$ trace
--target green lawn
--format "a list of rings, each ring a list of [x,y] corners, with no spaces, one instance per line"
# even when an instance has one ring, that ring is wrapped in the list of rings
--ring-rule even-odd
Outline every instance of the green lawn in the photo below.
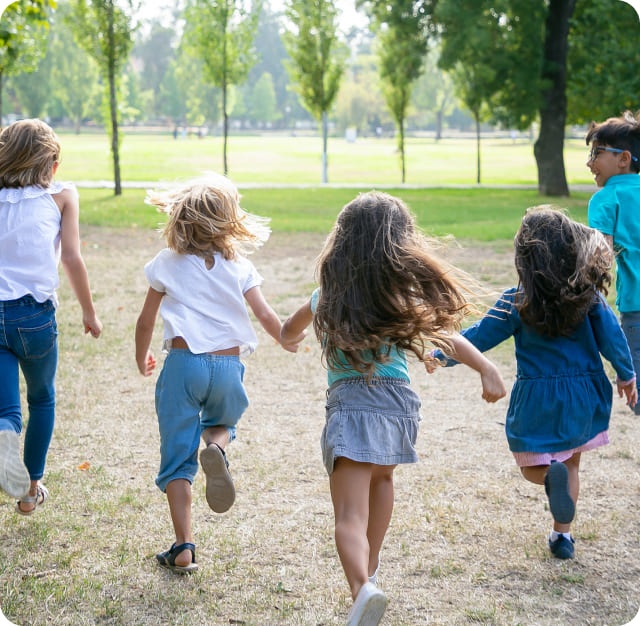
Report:
[[[297,137],[284,135],[238,136],[231,135],[228,144],[229,175],[237,184],[264,183],[296,185],[321,183],[321,137]],[[191,138],[174,140],[171,135],[146,134],[124,133],[121,149],[121,172],[123,181],[171,181],[194,176],[206,170],[222,171],[222,141],[221,137]],[[394,138],[362,138],[350,144],[343,138],[330,137],[328,145],[328,182],[339,184],[401,185],[400,163]],[[446,139],[442,140],[409,138],[406,145],[406,185],[476,185],[476,145],[473,139]],[[537,174],[532,145],[528,140],[520,139],[515,143],[508,139],[487,138],[482,140],[481,157],[481,183],[487,185],[537,185]],[[61,134],[62,158],[59,177],[75,181],[112,181],[112,162],[106,134]],[[571,140],[566,142],[565,159],[568,184],[594,184],[586,165],[586,147],[583,141]]]
[[[408,182],[403,186],[399,184],[398,158],[393,139],[359,139],[352,144],[340,138],[330,138],[329,146],[329,185],[320,184],[320,139],[316,137],[266,136],[230,136],[229,141],[230,178],[240,186],[245,210],[271,218],[274,231],[327,233],[341,208],[361,191],[377,187],[385,189],[406,201],[423,229],[433,235],[447,235],[480,241],[508,240],[512,238],[527,207],[542,203],[552,203],[568,209],[576,219],[585,220],[587,201],[593,191],[573,191],[569,198],[542,198],[536,191],[537,174],[531,144],[526,140],[487,139],[482,142],[484,186],[475,186],[475,141],[468,139],[410,139],[407,144]],[[145,186],[156,186],[196,176],[207,170],[220,170],[222,150],[221,137],[173,139],[171,135],[127,133],[122,144],[122,181],[126,186],[121,197],[115,197],[111,188],[99,188],[99,182],[112,183],[109,145],[105,134],[61,134],[62,161],[57,179],[74,181],[81,186],[81,218],[84,223],[117,227],[156,228],[166,217],[144,203]],[[581,141],[568,141],[565,156],[569,185],[593,185],[584,163],[585,149]],[[490,185],[527,185],[532,188],[495,188]]]
[[[453,235],[457,238],[484,241],[512,239],[526,208],[540,203],[553,203],[567,209],[576,220],[585,221],[589,192],[576,192],[568,198],[555,199],[542,197],[532,190],[490,189],[421,189],[400,188],[385,190],[402,198],[414,213],[421,228],[432,235]],[[242,188],[242,204],[247,211],[271,218],[271,226],[275,232],[328,232],[341,208],[359,193],[361,189],[312,187],[308,188]],[[144,203],[145,189],[125,189],[121,196],[115,197],[111,189],[80,189],[81,207],[81,219],[83,223],[116,227],[128,227],[155,228],[164,221],[166,216]]]

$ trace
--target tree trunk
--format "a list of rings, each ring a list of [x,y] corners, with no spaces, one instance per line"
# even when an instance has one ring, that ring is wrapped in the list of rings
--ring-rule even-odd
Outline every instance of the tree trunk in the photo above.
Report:
[[[228,143],[228,135],[229,117],[227,111],[227,84],[225,78],[222,85],[222,101],[223,123],[223,171],[225,176],[228,176],[227,145]]]
[[[327,154],[328,134],[328,116],[326,111],[322,111],[322,136],[323,140],[322,157],[322,183],[328,183],[328,158]]]
[[[4,126],[3,121],[3,101],[2,97],[3,91],[3,74],[4,73],[0,72],[0,127]]]
[[[404,118],[399,120],[399,147],[401,162],[401,182],[404,184],[406,181],[406,174],[405,151],[405,139]]]
[[[474,115],[476,123],[476,132],[477,154],[477,184],[480,185],[481,183],[481,126],[479,114],[477,111]]]
[[[117,197],[122,194],[119,153],[118,117],[117,106],[116,81],[115,35],[114,30],[114,7],[113,2],[109,2],[107,7],[108,11],[108,28],[109,48],[108,71],[110,115],[111,121],[111,147],[113,159],[114,173],[114,193]]]
[[[552,196],[569,196],[569,190],[566,178],[563,155],[566,116],[567,112],[566,83],[566,68],[568,45],[569,22],[575,8],[576,0],[550,0],[545,29],[544,55],[542,73],[542,79],[550,85],[542,92],[542,103],[540,109],[540,132],[534,147],[534,153],[538,169],[538,189],[540,194]]]

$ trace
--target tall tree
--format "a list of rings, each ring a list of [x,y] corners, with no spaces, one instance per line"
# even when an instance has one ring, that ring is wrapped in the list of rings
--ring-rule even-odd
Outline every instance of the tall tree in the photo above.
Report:
[[[133,0],[121,0],[131,12],[128,13],[117,4],[117,0],[72,0],[70,14],[67,22],[70,27],[79,46],[96,60],[108,91],[109,113],[109,122],[107,126],[111,140],[111,151],[113,159],[114,179],[114,195],[121,195],[122,191],[121,181],[119,147],[118,84],[127,62],[133,42],[132,14],[134,10]]]
[[[183,37],[183,45],[187,48],[191,48],[196,55],[202,59],[205,79],[221,90],[222,98],[223,133],[223,169],[225,176],[229,171],[227,154],[229,125],[229,90],[231,86],[241,84],[245,80],[250,69],[255,62],[254,40],[261,8],[261,0],[190,0],[185,15],[187,24]]]
[[[345,68],[349,48],[339,40],[337,31],[339,14],[333,0],[288,0],[285,7],[287,21],[283,39],[292,61],[287,66],[291,80],[305,107],[322,124],[322,183],[328,183],[328,158],[327,154],[328,132],[328,113],[337,95]]]
[[[546,17],[541,78],[542,82],[540,114],[540,133],[534,145],[534,153],[538,169],[538,189],[542,195],[569,196],[569,188],[567,183],[563,156],[565,129],[567,118],[567,98],[566,94],[567,80],[566,74],[570,20],[576,5],[576,0],[550,0]]]
[[[443,55],[453,68],[458,61],[464,65],[473,64],[475,77],[483,79],[476,83],[477,98],[488,104],[494,121],[523,130],[539,119],[540,131],[534,149],[538,172],[538,189],[541,194],[563,196],[569,193],[563,159],[563,150],[567,109],[566,93],[567,77],[566,69],[570,19],[575,7],[575,0],[439,0],[435,15],[443,40]],[[477,45],[480,36],[483,45]]]
[[[0,124],[2,119],[3,111],[2,95],[4,79],[21,73],[34,71],[45,52],[51,14],[57,4],[56,0],[21,0],[21,2],[13,2],[1,13],[0,28]]]
[[[401,173],[402,183],[406,181],[405,135],[405,122],[414,83],[421,75],[428,48],[428,34],[431,20],[432,0],[396,0],[392,3],[385,0],[358,0],[357,6],[363,6],[372,20],[372,26],[378,37],[378,51],[383,94],[397,128],[397,144],[401,162]]]

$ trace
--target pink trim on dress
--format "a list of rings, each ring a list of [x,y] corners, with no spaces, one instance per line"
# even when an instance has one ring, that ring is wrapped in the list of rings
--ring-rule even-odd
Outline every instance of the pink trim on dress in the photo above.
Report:
[[[514,452],[513,455],[518,467],[526,467],[544,465],[550,465],[551,461],[563,462],[569,459],[576,453],[587,451],[609,444],[608,431],[603,431],[581,446],[570,450],[548,453],[526,452]]]

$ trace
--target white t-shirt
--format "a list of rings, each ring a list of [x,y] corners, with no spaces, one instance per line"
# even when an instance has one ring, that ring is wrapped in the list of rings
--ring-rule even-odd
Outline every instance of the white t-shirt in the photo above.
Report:
[[[0,188],[0,301],[18,299],[30,293],[38,303],[50,300],[57,306],[58,302],[56,292],[59,285],[58,266],[60,259],[60,239],[61,213],[51,194],[56,194],[66,188],[76,189],[71,183],[54,183],[48,188],[37,186],[28,186],[20,188]]]
[[[234,260],[226,260],[221,254],[215,253],[213,268],[207,269],[204,258],[189,254],[179,254],[165,247],[154,259],[145,265],[145,274],[152,289],[165,294],[161,301],[160,312],[164,325],[164,342],[178,336],[183,337],[192,353],[197,354],[238,347],[242,354],[250,354],[257,347],[257,338],[247,311],[244,295],[251,288],[261,285],[263,280],[253,265],[247,258],[239,256]]]

